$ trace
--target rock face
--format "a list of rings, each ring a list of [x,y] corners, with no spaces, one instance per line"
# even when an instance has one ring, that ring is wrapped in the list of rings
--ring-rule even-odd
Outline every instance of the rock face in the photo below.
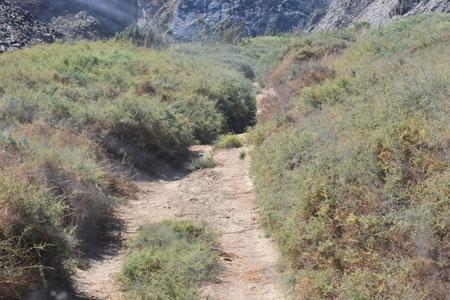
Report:
[[[450,1],[446,0],[334,0],[329,6],[325,15],[312,30],[331,30],[346,27],[359,22],[367,22],[373,26],[378,26],[405,16],[414,15],[429,12],[450,12]]]
[[[96,18],[91,15],[85,11],[81,11],[73,15],[71,14],[67,14],[56,17],[53,18],[49,24],[50,27],[56,31],[64,35],[65,38],[70,40],[82,38],[87,39],[94,39],[108,35],[109,31],[105,29],[102,23]]]
[[[122,30],[128,26],[136,22],[138,15],[138,9],[137,0],[10,0],[11,3],[28,11],[37,19],[58,31],[64,36],[69,39],[80,38],[94,38],[109,37]]]
[[[444,0],[0,0],[0,50],[18,48],[42,41],[49,42],[54,41],[57,32],[67,39],[87,38],[92,39],[109,37],[134,23],[158,26],[170,33],[177,40],[187,41],[220,35],[228,31],[235,35],[250,36],[295,31],[307,31],[330,30],[346,27],[358,22],[367,22],[375,26],[406,16],[429,12],[450,12],[450,0]]]
[[[57,33],[44,24],[36,20],[28,13],[19,8],[14,7],[8,2],[4,0],[0,0],[0,52],[13,50],[32,45],[37,43],[48,42],[53,42],[58,37]]]
[[[177,6],[171,26],[172,33],[175,38],[181,40],[190,40],[197,39],[206,32],[214,33],[232,27],[238,30],[245,36],[253,36],[271,33],[284,32],[303,29],[315,22],[315,16],[323,14],[324,8],[329,5],[330,0],[214,0],[210,1],[200,0],[181,0]]]
[[[300,30],[307,31],[333,30],[349,26],[359,22],[367,22],[374,26],[378,26],[402,17],[428,12],[450,12],[450,0],[444,0],[180,0],[176,1],[166,1],[166,5],[159,5],[159,14],[163,9],[171,11],[168,28],[176,40],[196,40],[207,34],[217,35],[222,30],[233,27],[244,36],[251,36]],[[159,15],[148,13],[145,17],[151,20],[153,16],[160,20]]]

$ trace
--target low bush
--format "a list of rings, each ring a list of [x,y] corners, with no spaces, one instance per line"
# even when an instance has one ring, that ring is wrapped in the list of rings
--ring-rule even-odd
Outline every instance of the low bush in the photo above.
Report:
[[[167,48],[170,44],[170,40],[168,34],[164,32],[164,30],[148,24],[143,26],[135,25],[130,26],[122,32],[118,34],[116,38],[119,40],[124,40],[129,41],[136,45],[140,47],[157,48]]]
[[[239,159],[241,160],[245,160],[247,155],[245,151],[241,151],[239,155]]]
[[[194,158],[188,165],[188,170],[193,171],[202,169],[213,168],[217,165],[216,164],[212,156],[210,155],[205,155],[203,156],[198,158]]]
[[[215,147],[215,148],[220,149],[224,149],[239,148],[243,146],[243,142],[241,138],[235,135],[231,134],[227,134],[220,137],[218,141],[216,142]]]
[[[197,289],[201,283],[212,282],[216,280],[215,275],[218,269],[218,255],[212,250],[216,240],[216,236],[205,224],[186,220],[187,221],[166,221],[159,224],[148,225],[141,228],[136,238],[130,242],[128,254],[122,270],[121,278],[133,298],[146,299],[194,299],[198,297]]]
[[[0,176],[1,180],[0,205],[0,232],[1,239],[0,248],[0,265],[5,267],[0,270],[0,290],[10,293],[14,292],[13,298],[19,297],[24,289],[46,282],[51,286],[68,280],[67,275],[70,271],[70,261],[80,258],[92,247],[98,246],[103,241],[112,219],[112,208],[119,198],[133,193],[132,188],[121,175],[114,172],[102,152],[100,146],[86,136],[67,129],[55,129],[42,122],[20,125],[4,131],[0,139]]]
[[[41,285],[41,280],[46,280],[44,276],[48,275],[54,279],[58,278],[62,271],[61,266],[66,259],[71,257],[71,253],[74,249],[74,239],[69,228],[64,226],[64,214],[67,208],[62,199],[52,194],[50,190],[38,185],[0,173],[0,291],[2,298],[16,298],[22,290]]]

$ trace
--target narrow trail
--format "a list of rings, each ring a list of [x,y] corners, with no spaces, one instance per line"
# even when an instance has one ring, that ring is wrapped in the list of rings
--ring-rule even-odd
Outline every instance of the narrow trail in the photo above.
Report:
[[[126,240],[132,237],[141,225],[160,221],[171,218],[181,218],[205,221],[222,234],[219,243],[219,250],[224,271],[219,276],[219,282],[201,287],[201,295],[214,299],[286,299],[279,284],[279,276],[277,270],[278,253],[275,244],[266,237],[259,221],[259,210],[248,174],[250,161],[247,154],[245,160],[241,160],[238,154],[249,149],[241,148],[239,149],[219,150],[214,153],[214,158],[217,164],[215,168],[196,171],[186,176],[168,168],[163,179],[156,179],[142,174],[134,182],[139,188],[138,198],[117,209],[116,216],[125,222],[125,230],[122,234],[122,239]],[[124,260],[126,249],[121,248],[91,261],[89,269],[76,271],[75,277],[78,291],[90,299],[123,299],[124,295],[119,284],[115,280]],[[206,153],[212,150],[210,146],[193,146],[192,151]]]

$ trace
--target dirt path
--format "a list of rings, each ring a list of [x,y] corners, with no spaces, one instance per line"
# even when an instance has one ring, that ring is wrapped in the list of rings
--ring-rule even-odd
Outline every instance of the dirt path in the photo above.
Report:
[[[248,176],[249,163],[248,154],[245,160],[239,158],[240,152],[247,149],[219,150],[213,155],[218,167],[194,172],[186,176],[173,171],[167,171],[167,179],[156,180],[142,175],[135,182],[140,190],[137,200],[130,200],[128,204],[118,208],[117,217],[124,220],[126,229],[122,236],[125,240],[131,237],[141,225],[159,221],[169,218],[183,218],[203,220],[222,233],[220,240],[220,249],[224,271],[220,276],[220,283],[202,287],[201,292],[203,296],[215,299],[286,299],[278,283],[277,262],[279,255],[273,242],[265,236],[259,222],[259,216],[251,181]],[[76,277],[78,290],[90,299],[123,299],[120,287],[114,280],[120,270],[125,254],[123,248],[92,261],[88,270],[77,270]],[[209,146],[196,146],[191,150],[204,153],[212,150]]]

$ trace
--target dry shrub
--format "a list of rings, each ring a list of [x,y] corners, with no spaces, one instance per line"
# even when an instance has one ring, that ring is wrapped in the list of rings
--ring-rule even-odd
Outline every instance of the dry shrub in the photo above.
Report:
[[[148,95],[152,96],[156,94],[156,90],[155,88],[150,81],[145,81],[137,86],[136,89],[136,94],[140,96],[144,95]]]
[[[19,298],[23,290],[39,284],[41,280],[49,280],[57,278],[63,270],[62,261],[68,258],[72,247],[71,242],[70,231],[65,229],[63,225],[64,206],[60,200],[52,195],[46,188],[33,183],[15,179],[7,175],[0,173],[0,266],[0,290],[3,291],[2,296],[14,298]]]
[[[0,264],[7,266],[0,274],[0,290],[21,293],[32,284],[40,285],[42,275],[51,283],[66,277],[67,268],[63,261],[78,257],[108,238],[107,234],[114,223],[113,208],[117,198],[127,196],[132,197],[138,189],[127,182],[126,176],[114,170],[99,145],[84,134],[79,134],[69,129],[56,129],[43,122],[20,125],[10,132],[9,136],[0,142],[1,163],[0,168],[0,182],[6,189],[0,191],[0,235],[3,239],[0,243]],[[5,193],[9,189],[18,189],[13,193]],[[12,298],[19,297],[13,294]]]
[[[295,108],[297,101],[297,97],[302,90],[306,87],[312,86],[326,80],[335,79],[335,71],[329,68],[329,63],[343,52],[348,45],[345,43],[336,45],[332,43],[323,45],[314,50],[301,50],[305,47],[310,47],[311,43],[307,42],[292,46],[290,51],[276,67],[265,76],[266,90],[272,91],[262,96],[259,105],[258,121],[264,122],[275,116],[289,115],[294,119],[299,119],[295,112]]]

